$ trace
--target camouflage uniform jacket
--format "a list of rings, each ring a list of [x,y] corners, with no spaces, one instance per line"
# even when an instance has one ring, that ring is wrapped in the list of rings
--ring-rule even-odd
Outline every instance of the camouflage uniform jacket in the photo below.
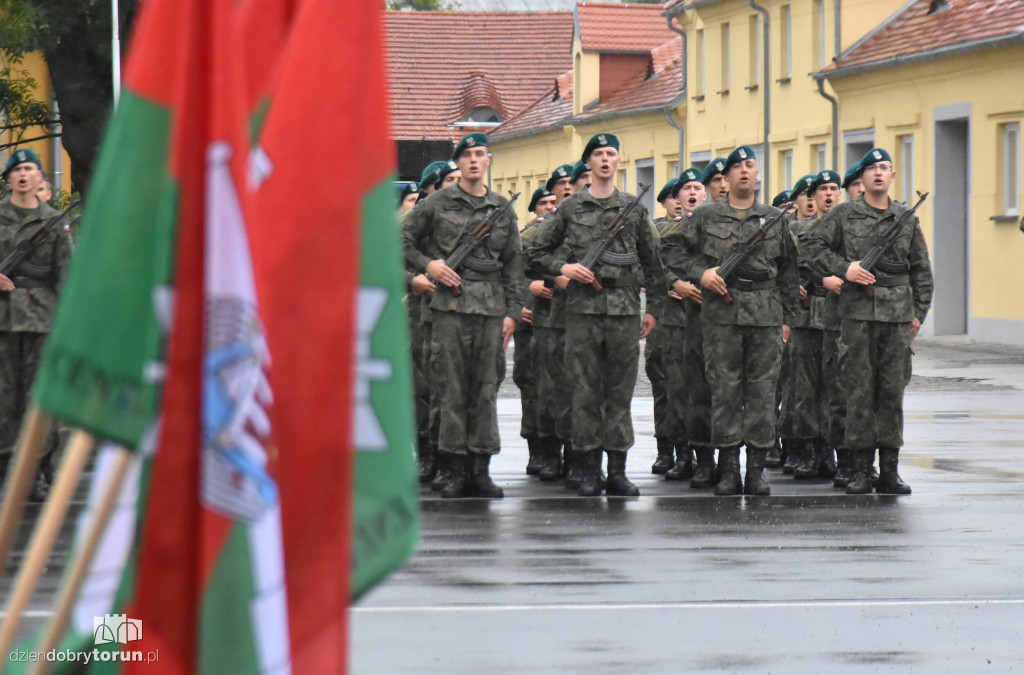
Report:
[[[723,325],[770,326],[789,325],[794,319],[799,302],[796,248],[783,220],[774,226],[763,241],[755,247],[743,265],[755,279],[748,279],[742,271],[726,282],[733,302],[727,303],[724,297],[704,289],[702,293],[702,323]],[[694,211],[690,226],[682,230],[683,245],[679,247],[679,261],[676,267],[682,278],[698,285],[704,270],[719,266],[733,248],[747,240],[759,227],[762,220],[778,216],[778,208],[755,202],[743,220],[724,198],[700,206]]]
[[[888,322],[910,322],[914,317],[923,322],[931,305],[933,289],[933,279],[927,247],[918,219],[914,217],[903,229],[873,273],[876,278],[873,298],[855,284],[846,283],[840,297],[839,312],[842,319]],[[842,203],[833,208],[811,231],[806,244],[808,255],[816,264],[843,279],[851,262],[861,260],[869,251],[878,237],[892,222],[890,217],[897,217],[908,208],[892,199],[887,209],[881,213],[869,206],[861,195],[856,201]]]
[[[622,228],[610,242],[604,258],[592,270],[604,288],[599,291],[588,285],[572,281],[567,290],[567,311],[572,313],[623,316],[640,315],[640,288],[642,279],[652,280],[647,289],[647,313],[659,317],[667,291],[663,284],[664,277],[658,249],[657,234],[644,207],[638,204]],[[562,265],[580,262],[595,239],[607,229],[618,214],[634,197],[617,189],[607,199],[597,199],[586,189],[580,193],[569,196],[561,204],[558,212],[546,219],[527,250],[531,271],[543,275],[559,275]]]
[[[72,250],[71,238],[61,225],[55,225],[31,251],[18,268],[8,274],[16,286],[12,292],[0,292],[0,331],[48,333],[57,307],[57,296],[66,276]],[[26,239],[48,219],[59,213],[47,204],[43,204],[25,215],[25,211],[13,205],[8,197],[0,201],[0,260],[10,254],[20,242]]]
[[[807,289],[808,297],[808,306],[804,306],[803,302],[798,303],[793,323],[788,324],[792,327],[807,328],[813,328],[812,305],[817,288],[822,288],[821,281],[823,276],[809,262],[805,253],[802,249],[801,238],[805,236],[808,227],[817,217],[811,217],[790,221],[788,226],[798,257],[798,272],[800,285]]]
[[[494,226],[489,235],[472,250],[466,264],[454,271],[463,277],[460,296],[454,295],[451,288],[439,283],[430,302],[431,311],[452,311],[469,314],[510,317],[518,321],[523,304],[522,300],[523,258],[515,211],[510,209]],[[436,259],[445,259],[457,246],[463,235],[470,233],[490,212],[503,206],[508,200],[489,190],[482,198],[470,195],[457,184],[432,195],[411,211],[402,233],[404,253],[407,265],[417,272],[425,272],[428,263]],[[471,269],[470,265],[482,269]]]
[[[655,225],[660,235],[660,252],[665,273],[666,293],[666,298],[661,319],[661,324],[686,327],[686,301],[668,297],[667,292],[673,288],[674,282],[682,278],[671,268],[668,247],[673,239],[677,240],[682,231],[692,218],[692,211],[685,216],[678,216],[666,219],[662,227],[658,228],[656,221]]]
[[[797,246],[802,264],[806,263],[812,271],[814,284],[813,292],[809,292],[810,306],[811,327],[820,330],[832,330],[837,331],[841,328],[838,310],[840,296],[825,289],[823,282],[824,277],[833,275],[810,260],[807,254],[806,244],[811,232],[821,221],[821,215],[808,222],[797,238]],[[850,284],[844,284],[848,290]]]

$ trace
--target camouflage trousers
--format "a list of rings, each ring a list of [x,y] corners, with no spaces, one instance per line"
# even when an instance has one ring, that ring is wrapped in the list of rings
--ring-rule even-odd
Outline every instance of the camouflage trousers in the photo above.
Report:
[[[538,432],[540,437],[556,436],[563,440],[572,440],[572,397],[566,393],[565,348],[565,330],[561,328],[541,327],[537,325],[534,329],[533,346],[537,378],[539,407]]]
[[[0,335],[0,456],[11,454],[16,446],[25,413],[31,401],[31,389],[34,382],[44,344],[47,337],[47,333],[13,332],[2,331]],[[46,451],[50,452],[56,447],[57,439],[55,433],[51,433],[47,441]]]
[[[521,404],[521,427],[520,434],[524,439],[537,438],[539,433],[539,399],[538,394],[536,360],[534,345],[534,332],[532,327],[524,327],[521,323],[516,329],[514,336],[515,350],[514,348],[513,381],[520,390]]]
[[[754,326],[716,325],[705,322],[703,326],[707,376],[712,393],[712,444],[719,448],[735,446],[742,443],[759,448],[767,448],[773,446],[776,436],[776,408],[775,399],[782,355],[781,326]]]
[[[424,437],[429,435],[430,423],[430,390],[428,365],[429,349],[429,331],[430,325],[421,321],[421,308],[419,298],[411,295],[407,297],[408,325],[412,371],[414,407],[417,437]]]
[[[824,330],[822,346],[822,380],[825,384],[826,409],[824,423],[824,434],[829,445],[835,448],[845,448],[844,442],[846,409],[844,393],[839,361],[839,350],[840,330]]]
[[[652,390],[655,437],[667,439],[672,437],[669,432],[669,405],[667,397],[666,369],[664,361],[665,343],[665,331],[663,326],[659,324],[645,340],[644,350],[645,372],[651,384]]]
[[[711,431],[712,405],[711,391],[706,374],[706,361],[704,350],[703,331],[699,306],[688,301],[686,310],[687,322],[685,338],[684,379],[687,388],[685,425],[689,443],[694,446],[713,447]]]
[[[777,434],[783,438],[810,439],[824,435],[823,417],[825,405],[822,374],[822,331],[814,328],[794,327],[785,348],[789,356],[788,379],[783,383],[782,420]]]
[[[504,358],[501,335],[503,318],[444,311],[434,311],[430,355],[430,369],[438,413],[438,446],[441,451],[459,454],[467,453],[498,454],[500,447],[496,408],[497,391],[504,374]],[[500,374],[498,364],[499,358],[501,362]]]
[[[903,445],[903,396],[908,377],[911,323],[907,322],[893,323],[843,319],[839,351],[840,366],[846,395],[845,448],[853,449],[898,448]]]
[[[638,316],[613,316],[597,314],[579,314],[569,313],[566,322],[566,378],[572,389],[572,426],[574,451],[602,450],[624,452],[634,444],[634,437],[631,416],[631,401],[638,371],[640,322]]]
[[[668,409],[666,422],[664,426],[664,437],[672,441],[677,448],[685,448],[688,443],[687,423],[688,407],[687,403],[688,392],[692,385],[691,381],[687,379],[686,366],[686,335],[687,331],[684,326],[670,325],[660,325],[655,329],[662,332],[664,371],[665,369],[666,404]],[[657,416],[657,406],[654,412]]]

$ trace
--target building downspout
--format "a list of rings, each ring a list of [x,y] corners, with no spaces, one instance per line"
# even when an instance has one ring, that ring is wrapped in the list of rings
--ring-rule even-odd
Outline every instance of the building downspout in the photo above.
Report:
[[[51,171],[50,182],[55,192],[63,188],[62,145],[62,138],[58,135],[50,140],[50,167]],[[50,116],[52,120],[60,120],[60,113],[58,103],[55,97],[51,95],[50,110]],[[49,132],[53,134],[59,134],[63,131],[59,121],[50,126]],[[67,189],[70,193],[70,184]]]
[[[838,103],[837,99],[826,92],[824,88],[824,78],[815,78],[819,94],[831,103],[832,115],[832,131],[831,135],[832,155],[833,159],[832,164],[832,169],[839,173],[838,164]]]
[[[665,109],[664,114],[668,123],[678,131],[678,160],[676,172],[674,177],[678,177],[688,164],[684,158],[685,154],[685,132],[684,127],[673,119],[672,112],[680,103],[686,101],[687,73],[687,33],[673,24],[673,17],[666,17],[668,28],[681,36],[681,79],[679,93]]]
[[[769,142],[770,126],[770,66],[769,61],[770,57],[769,38],[769,14],[766,8],[758,4],[753,0],[748,0],[749,6],[762,15],[764,25],[762,38],[763,48],[764,111],[764,129],[763,133],[764,155],[761,169],[762,179],[762,201],[767,201],[770,188],[770,169],[771,163]]]

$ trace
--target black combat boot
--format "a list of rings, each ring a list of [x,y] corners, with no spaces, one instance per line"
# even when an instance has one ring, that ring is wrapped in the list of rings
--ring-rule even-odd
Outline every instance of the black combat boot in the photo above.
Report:
[[[871,465],[874,453],[874,449],[867,450],[861,449],[850,451],[853,459],[853,474],[846,488],[846,494],[866,494],[870,493],[872,489],[870,473]]]
[[[666,480],[688,480],[693,477],[695,472],[694,465],[694,450],[684,442],[675,443],[676,451],[676,462],[674,466],[665,473]]]
[[[782,438],[781,441],[783,463],[782,468],[784,474],[793,474],[797,467],[800,459],[799,444],[798,439]]]
[[[837,488],[843,488],[847,487],[851,479],[852,473],[852,451],[844,448],[836,448],[837,462],[837,468],[833,484]]]
[[[526,474],[531,476],[539,474],[543,465],[543,451],[544,445],[547,439],[543,438],[532,437],[527,439],[528,451],[528,461],[526,467]]]
[[[798,457],[798,462],[793,474],[795,479],[803,480],[813,478],[818,475],[819,466],[819,458],[818,451],[814,439],[798,439],[793,442],[798,449],[797,455]]]
[[[603,451],[599,449],[578,453],[577,452],[576,461],[580,466],[581,470],[581,482],[578,491],[579,496],[588,497],[600,496],[602,494],[601,473],[601,467]]]
[[[627,452],[623,451],[608,451],[608,474],[606,486],[606,492],[608,496],[637,497],[640,493],[638,488],[627,478],[625,473]]]
[[[562,444],[556,435],[542,439],[541,449],[542,463],[539,475],[540,480],[544,482],[555,482],[560,480],[562,476]]]
[[[782,467],[781,439],[777,438],[772,447],[768,449],[768,453],[766,457],[765,464],[765,468],[776,469]]]
[[[435,473],[430,484],[431,491],[438,492],[444,489],[448,482],[450,477],[450,472],[444,458],[443,453],[439,452],[438,447],[436,443],[431,442],[432,451],[436,459],[435,464]]]
[[[573,452],[571,439],[563,441],[563,467],[564,485],[566,489],[577,490],[580,486],[582,479],[581,453]]]
[[[898,473],[898,464],[899,448],[879,447],[879,456],[880,475],[875,489],[877,493],[882,494],[908,495],[912,492],[911,487],[901,479]]]
[[[459,498],[467,496],[468,476],[467,464],[469,459],[466,455],[442,452],[439,457],[443,467],[439,472],[444,471],[447,475],[447,480],[440,491],[442,498]]]
[[[468,453],[469,478],[466,484],[465,495],[495,499],[503,498],[504,494],[502,488],[493,482],[489,474],[489,466],[492,455],[479,453]]]
[[[652,464],[651,473],[659,475],[664,474],[673,467],[673,443],[669,439],[656,437],[657,447],[657,460]]]
[[[715,451],[713,447],[698,446],[695,448],[696,458],[696,470],[689,484],[691,488],[698,489],[702,489],[709,488],[717,482],[717,470],[714,453]]]
[[[436,448],[429,442],[429,436],[420,436],[417,442],[418,464],[418,476],[420,484],[425,484],[430,483],[435,474],[437,466]]]
[[[746,450],[746,468],[744,494],[759,496],[769,496],[771,493],[770,487],[764,476],[764,471],[765,461],[768,451],[767,449],[748,446]]]
[[[743,493],[739,459],[740,451],[739,445],[719,449],[718,469],[720,478],[715,487],[715,494],[719,496],[738,495]]]
[[[873,488],[877,485],[879,478],[879,473],[875,465],[875,452],[873,449],[870,454],[870,463],[869,471],[871,482]]]
[[[815,441],[818,448],[819,464],[818,476],[822,478],[831,479],[835,477],[837,470],[837,462],[834,449],[822,438],[818,437]]]

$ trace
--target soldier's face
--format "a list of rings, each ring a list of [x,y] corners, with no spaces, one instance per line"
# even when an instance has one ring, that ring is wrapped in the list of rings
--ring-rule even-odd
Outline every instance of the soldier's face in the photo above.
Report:
[[[713,176],[708,187],[709,199],[716,200],[722,198],[728,193],[729,187],[728,182],[725,176],[721,174]]]
[[[610,180],[614,178],[621,162],[621,158],[617,150],[611,146],[594,149],[586,163],[591,167],[592,174],[597,178],[603,180]]]
[[[814,215],[816,211],[814,200],[808,196],[806,192],[803,192],[796,198],[795,202],[797,209],[797,216],[801,219]]]
[[[408,193],[403,200],[399,210],[399,213],[403,214],[407,212],[412,209],[415,205],[418,197],[418,193]],[[40,200],[42,197],[40,194]]]
[[[666,217],[673,218],[679,214],[682,208],[679,199],[671,196],[667,196],[662,203],[662,204],[666,211]]]
[[[440,189],[448,187],[458,182],[463,175],[461,170],[455,170],[450,173],[445,177],[443,181]]]
[[[569,176],[564,178],[560,178],[553,187],[552,192],[558,204],[566,197],[572,193],[572,187]]]
[[[841,190],[837,184],[829,183],[820,186],[815,190],[814,199],[817,212],[822,215],[829,212],[841,199]]]
[[[590,186],[592,178],[592,172],[588,171],[581,174],[579,178],[574,182],[572,184],[572,193],[578,193]]]
[[[538,200],[538,201],[535,207],[534,212],[536,216],[543,216],[551,212],[551,211],[556,205],[556,199],[555,195],[551,195]]]
[[[858,179],[847,187],[847,197],[849,201],[856,200],[864,191],[864,185],[862,179]]]
[[[490,163],[490,156],[486,146],[479,146],[465,149],[456,161],[461,176],[473,181],[482,180]]]
[[[682,209],[688,212],[692,211],[706,200],[707,194],[702,183],[696,182],[687,182],[680,190],[678,197]]]
[[[755,158],[749,158],[732,165],[727,173],[726,177],[729,193],[739,197],[748,197],[753,194],[759,174]]]
[[[39,188],[42,181],[42,175],[39,167],[32,163],[26,162],[15,166],[8,174],[7,181],[13,191],[26,195],[34,194]]]
[[[887,194],[896,176],[896,172],[890,162],[882,161],[870,165],[865,168],[861,178],[864,183],[864,190],[873,195],[882,195]]]

